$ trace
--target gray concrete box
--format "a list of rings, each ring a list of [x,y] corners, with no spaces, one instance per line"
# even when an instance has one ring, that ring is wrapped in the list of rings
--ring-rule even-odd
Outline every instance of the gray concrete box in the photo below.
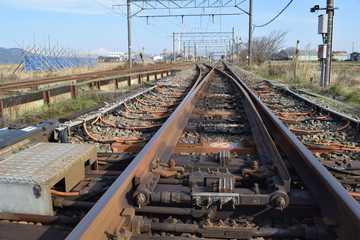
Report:
[[[65,191],[69,192],[81,179],[85,177],[85,164],[90,165],[96,163],[97,157],[97,151],[96,146],[87,144],[40,143],[30,147],[30,148],[10,156],[0,162],[0,211],[7,212],[28,214],[53,215],[53,210],[50,191],[53,186],[63,179],[65,184]]]

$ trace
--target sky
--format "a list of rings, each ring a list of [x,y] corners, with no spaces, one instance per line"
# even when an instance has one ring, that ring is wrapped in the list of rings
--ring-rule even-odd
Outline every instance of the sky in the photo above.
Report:
[[[64,47],[84,51],[104,48],[113,51],[127,52],[126,0],[0,0],[0,27],[1,31],[0,46],[6,48],[31,46],[37,44]],[[248,36],[248,15],[241,10],[248,11],[249,0],[232,0],[228,8],[165,10],[144,10],[137,13],[138,9],[134,3],[141,4],[141,1],[131,3],[131,15],[132,45],[133,52],[142,50],[146,53],[158,54],[165,48],[172,50],[173,46],[172,36],[174,32],[231,32],[233,27],[236,36],[247,42]],[[254,27],[253,37],[267,36],[274,31],[288,31],[283,47],[294,47],[299,39],[301,49],[316,49],[318,45],[322,43],[321,35],[317,34],[318,16],[326,11],[310,12],[310,8],[316,5],[326,8],[326,0],[293,0],[286,10],[271,23],[263,27]],[[360,34],[359,21],[360,0],[335,0],[335,5],[339,9],[335,11],[334,22],[334,36],[333,51],[360,51]],[[253,24],[259,26],[268,22],[284,9],[291,0],[253,0]],[[214,14],[214,16],[197,16],[145,18],[140,16],[146,16],[200,14]],[[161,7],[160,3],[154,3],[155,8]],[[236,3],[239,8],[231,7]],[[225,15],[233,13],[240,15]]]

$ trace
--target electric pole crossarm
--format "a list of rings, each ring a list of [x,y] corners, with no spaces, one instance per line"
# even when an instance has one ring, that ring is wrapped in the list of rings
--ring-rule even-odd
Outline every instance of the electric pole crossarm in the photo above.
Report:
[[[133,4],[140,8],[144,10],[158,10],[181,9],[209,9],[228,8],[232,8],[236,7],[239,8],[239,5],[246,1],[242,1],[239,3],[235,0],[222,1],[218,0],[203,0],[198,2],[194,0],[130,0]],[[167,4],[163,3],[167,2]]]
[[[144,10],[141,9],[139,10],[135,13],[130,16],[131,18],[134,17],[138,17],[136,15]]]
[[[241,15],[244,13],[235,13],[217,14],[212,14],[208,13],[210,14],[182,14],[174,15],[176,14],[162,15],[145,15],[137,16],[136,17],[142,18],[146,18],[150,17],[152,18],[169,17],[190,17],[201,16],[199,17],[206,16],[232,16]],[[135,16],[135,15],[135,14],[133,15],[131,16]]]

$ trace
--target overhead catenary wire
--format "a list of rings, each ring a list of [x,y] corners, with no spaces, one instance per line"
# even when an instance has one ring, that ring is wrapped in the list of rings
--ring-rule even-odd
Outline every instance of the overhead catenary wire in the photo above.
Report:
[[[277,15],[272,19],[266,23],[261,25],[253,25],[255,29],[257,27],[260,28],[258,27],[263,27],[268,25],[281,15],[291,4],[293,1],[294,0],[290,0],[290,1]]]
[[[111,11],[117,14],[120,14],[121,16],[125,16],[125,14],[123,10],[121,9],[120,8],[121,12],[115,11],[116,10],[112,7],[110,7],[106,5],[105,4],[95,0],[78,0],[81,2],[85,1],[88,2],[94,3],[101,6],[106,9]],[[114,3],[116,2],[112,1],[110,1]]]

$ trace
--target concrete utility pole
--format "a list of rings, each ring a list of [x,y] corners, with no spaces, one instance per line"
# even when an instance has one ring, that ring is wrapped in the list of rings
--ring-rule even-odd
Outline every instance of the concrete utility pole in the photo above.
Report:
[[[298,67],[299,63],[298,62],[299,58],[298,60],[300,53],[300,42],[298,39],[297,41],[295,55],[295,62],[294,73],[294,77],[295,81],[297,77]]]
[[[173,32],[173,57],[172,62],[176,61],[175,60],[175,32]]]
[[[128,35],[128,60],[129,68],[132,68],[132,58],[131,54],[132,50],[131,41],[131,17],[130,0],[127,0],[127,19]]]
[[[334,0],[327,0],[327,3],[326,12],[328,15],[328,24],[327,39],[326,44],[327,42],[326,57],[325,72],[325,76],[324,87],[326,87],[330,86],[331,82],[330,78],[331,74],[331,64],[332,52],[333,32],[333,27],[334,9]]]
[[[232,29],[232,46],[231,50],[232,58],[231,57],[233,63],[234,61],[234,46],[235,42],[234,31],[234,26]]]
[[[239,65],[240,63],[240,52],[242,40],[241,37],[238,39],[237,51],[238,61]]]
[[[248,48],[248,66],[251,66],[252,60],[252,50],[251,52],[252,44],[252,0],[250,0],[249,3],[249,31]]]
[[[187,42],[183,41],[183,52],[184,60],[186,61],[187,60],[186,55],[186,43]]]
[[[196,56],[197,58],[196,54],[197,56],[196,47],[196,43],[194,43],[194,62],[196,62]]]

